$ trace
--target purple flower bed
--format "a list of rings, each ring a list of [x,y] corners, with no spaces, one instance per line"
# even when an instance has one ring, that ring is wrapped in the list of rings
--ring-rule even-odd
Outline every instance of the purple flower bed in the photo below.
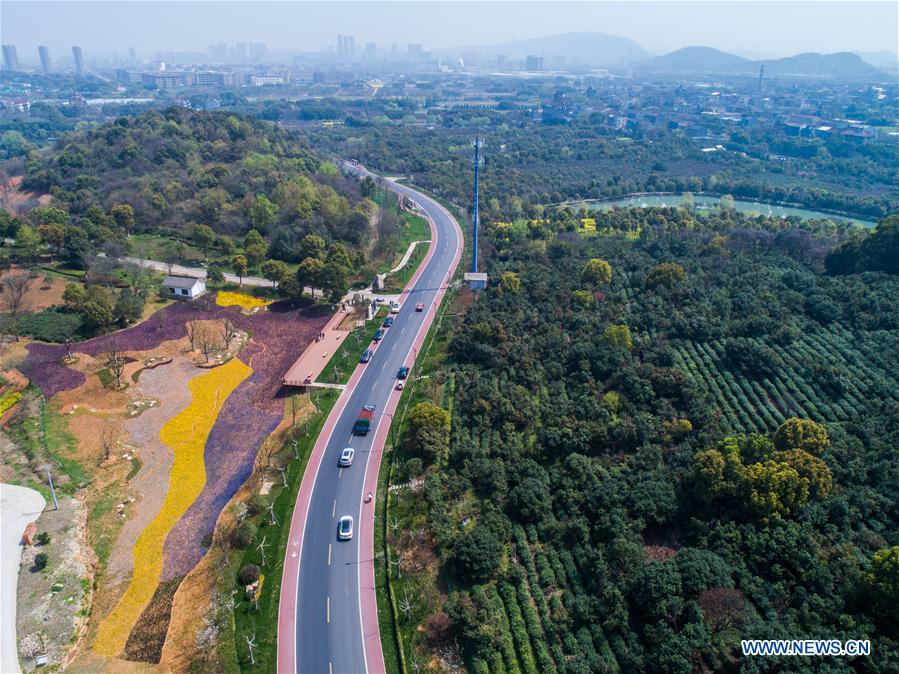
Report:
[[[281,378],[326,323],[329,316],[316,316],[296,311],[281,311],[277,309],[242,317],[240,327],[253,332],[253,340],[240,355],[241,360],[253,368],[253,373],[226,400],[213,426],[205,447],[206,484],[198,497],[172,529],[166,539],[164,550],[163,581],[188,574],[207,551],[202,542],[210,535],[223,508],[251,473],[257,451],[264,440],[275,430],[283,416],[283,402],[278,398]]]

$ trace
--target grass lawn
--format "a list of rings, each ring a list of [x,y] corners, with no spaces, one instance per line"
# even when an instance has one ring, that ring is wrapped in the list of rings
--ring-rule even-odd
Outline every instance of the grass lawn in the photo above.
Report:
[[[375,332],[382,324],[389,313],[388,307],[381,307],[372,320],[366,322],[365,327],[354,329],[332,356],[319,378],[322,382],[346,384],[353,372],[362,354],[371,344]],[[337,375],[335,379],[335,370]]]
[[[234,637],[237,660],[241,670],[260,672],[275,672],[277,657],[277,629],[280,589],[284,562],[289,536],[290,520],[309,457],[318,435],[340,392],[326,389],[312,394],[319,410],[309,421],[307,436],[299,429],[296,438],[296,452],[299,457],[290,461],[286,475],[288,487],[284,488],[278,478],[269,496],[277,523],[273,525],[269,523],[269,514],[267,510],[252,518],[259,528],[257,539],[243,553],[237,570],[248,564],[255,564],[260,567],[264,578],[256,611],[252,601],[244,599],[237,601],[234,610]],[[257,647],[254,652],[255,666],[250,664],[245,637],[254,637]],[[264,538],[266,542],[264,566],[258,546]],[[294,447],[289,444],[283,456],[294,456]],[[238,591],[234,598],[242,598],[242,592]]]

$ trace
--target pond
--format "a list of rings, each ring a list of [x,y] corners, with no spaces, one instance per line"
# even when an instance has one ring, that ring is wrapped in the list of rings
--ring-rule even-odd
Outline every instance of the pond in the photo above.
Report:
[[[872,228],[876,226],[876,222],[852,217],[837,216],[833,214],[800,208],[739,200],[734,199],[734,208],[740,212],[785,218],[789,216],[797,216],[803,219],[820,218],[826,218],[843,220],[855,223],[863,227]],[[684,200],[683,195],[672,194],[668,195],[637,195],[616,201],[606,202],[586,201],[587,208],[602,210],[608,210],[615,206],[622,207],[654,207],[681,206]],[[693,195],[694,207],[698,210],[710,210],[719,206],[719,197]]]

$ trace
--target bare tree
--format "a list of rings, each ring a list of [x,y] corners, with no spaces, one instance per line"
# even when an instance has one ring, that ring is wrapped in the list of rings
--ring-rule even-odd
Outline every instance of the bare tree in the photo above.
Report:
[[[222,327],[223,337],[225,344],[225,349],[228,349],[238,333],[238,328],[231,320],[226,318],[223,322]]]
[[[106,356],[106,365],[116,378],[116,389],[122,389],[122,376],[126,364],[124,356],[114,337],[109,340]]]
[[[296,417],[299,405],[299,398],[296,394],[290,397],[291,403],[292,423],[292,427],[296,425]]]
[[[195,350],[195,342],[197,338],[198,334],[199,325],[200,325],[198,321],[190,320],[192,321],[188,321],[186,325],[187,335],[189,339],[191,351]]]
[[[109,422],[101,429],[100,442],[104,460],[108,461],[112,450],[116,445],[118,441],[120,432],[118,426],[111,422]]]
[[[207,327],[205,327],[199,331],[198,340],[200,350],[205,357],[207,363],[208,363],[210,354],[220,349],[220,344],[212,330]]]
[[[13,329],[18,340],[19,324],[22,313],[26,311],[29,305],[27,294],[31,284],[31,280],[27,274],[17,274],[3,279],[3,283],[1,287],[3,303],[10,315]]]

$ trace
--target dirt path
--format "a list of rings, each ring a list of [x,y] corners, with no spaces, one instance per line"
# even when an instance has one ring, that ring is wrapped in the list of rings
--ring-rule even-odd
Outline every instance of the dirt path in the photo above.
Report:
[[[113,583],[123,580],[131,573],[133,566],[132,548],[138,537],[159,511],[167,493],[173,458],[172,451],[160,440],[159,431],[165,423],[189,405],[192,398],[187,384],[193,377],[206,372],[179,356],[172,363],[142,372],[137,386],[144,397],[157,399],[160,404],[146,410],[137,417],[124,421],[123,425],[129,436],[128,444],[137,448],[137,453],[142,465],[137,475],[131,482],[132,489],[136,492],[137,500],[129,509],[129,517],[121,532],[110,556],[107,570]]]

